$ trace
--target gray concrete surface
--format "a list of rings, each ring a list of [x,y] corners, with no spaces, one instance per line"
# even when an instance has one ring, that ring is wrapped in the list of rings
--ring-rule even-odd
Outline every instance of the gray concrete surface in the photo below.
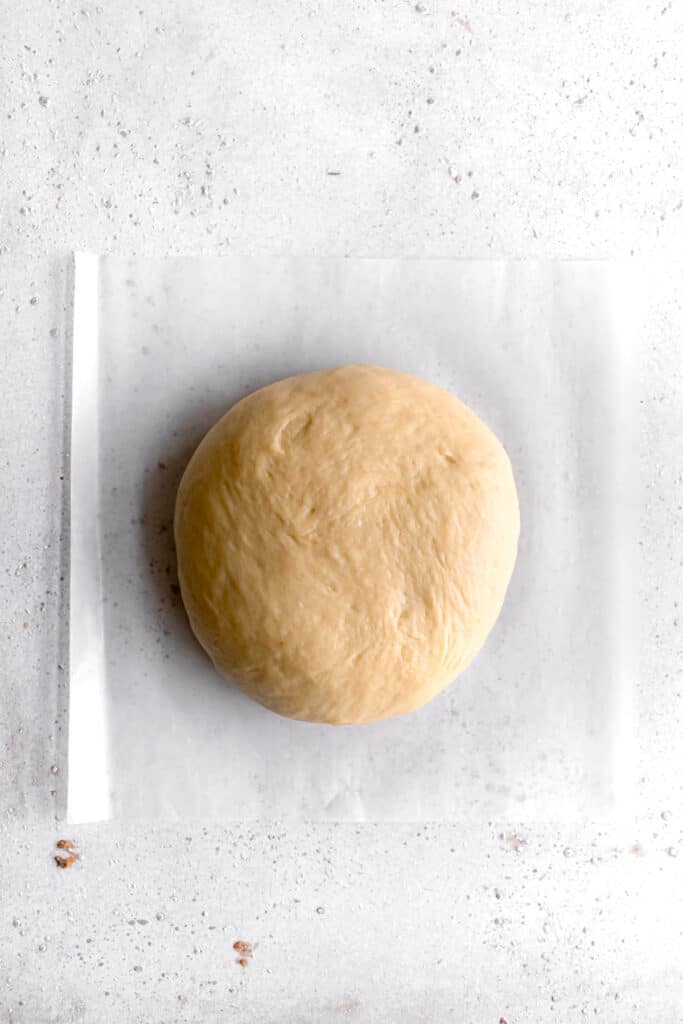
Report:
[[[676,1022],[683,1019],[682,939],[681,588],[683,267],[661,262],[644,337],[638,385],[642,501],[637,783],[633,821],[565,827],[496,821],[484,827],[330,826],[238,828],[197,823],[83,826],[74,833],[83,860],[66,872],[52,863],[63,780],[65,706],[60,575],[64,572],[65,385],[68,375],[70,249],[126,252],[300,252],[399,256],[587,256],[634,253],[665,261],[679,254],[683,220],[683,89],[680,78],[683,8],[675,0],[505,3],[357,2],[98,4],[6,0],[0,6],[0,305],[2,517],[0,521],[0,626],[2,633],[0,730],[0,1020],[33,1024],[84,1022],[442,1022],[529,1024],[544,1021]],[[236,965],[232,943],[240,938],[256,944],[247,968]]]

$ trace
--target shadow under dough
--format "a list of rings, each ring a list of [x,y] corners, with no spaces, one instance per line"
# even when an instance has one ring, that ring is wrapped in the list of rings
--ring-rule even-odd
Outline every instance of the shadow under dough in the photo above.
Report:
[[[207,410],[205,406],[200,410],[188,413],[177,425],[160,451],[157,464],[147,467],[142,493],[140,516],[140,540],[148,585],[145,589],[149,595],[152,606],[151,610],[161,629],[167,647],[174,650],[176,658],[180,655],[193,676],[222,689],[237,691],[235,687],[217,673],[192,631],[182,599],[177,575],[177,560],[173,528],[175,504],[179,483],[194,451],[207,431],[228,408],[227,402],[218,409]]]

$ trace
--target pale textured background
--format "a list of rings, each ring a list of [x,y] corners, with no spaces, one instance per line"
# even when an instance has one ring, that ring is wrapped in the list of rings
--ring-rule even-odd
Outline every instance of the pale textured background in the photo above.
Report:
[[[224,828],[190,823],[163,828],[103,826],[76,829],[83,862],[65,873],[52,864],[55,801],[60,799],[66,697],[59,607],[66,548],[62,523],[70,249],[134,252],[296,252],[400,256],[679,256],[683,221],[683,6],[676,0],[458,4],[437,2],[243,3],[70,3],[0,3],[0,323],[2,330],[0,597],[2,699],[0,705],[0,1020],[33,1024],[82,1022],[464,1022],[683,1021],[683,829],[681,729],[683,444],[683,266],[659,266],[638,381],[643,482],[636,816],[619,828],[588,825],[572,830],[493,821],[487,828],[381,826]],[[249,968],[237,967],[230,944],[238,937],[258,943]]]

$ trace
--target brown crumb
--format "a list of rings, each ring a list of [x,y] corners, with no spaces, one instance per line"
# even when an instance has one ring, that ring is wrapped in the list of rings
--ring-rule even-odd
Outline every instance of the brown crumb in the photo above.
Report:
[[[73,840],[66,838],[61,838],[56,843],[56,849],[66,851],[66,856],[59,854],[54,855],[54,861],[59,868],[64,869],[71,867],[79,858],[79,855]]]
[[[474,33],[469,19],[458,16],[458,12],[455,10],[451,10],[451,15],[461,27],[471,34]]]
[[[76,853],[72,853],[67,856],[55,855],[54,858],[56,864],[59,868],[64,869],[71,867],[78,858]]]
[[[245,958],[240,958],[235,961],[242,967],[245,968],[249,965],[249,960]]]
[[[500,1017],[499,1020],[499,1024],[507,1024],[507,1022],[504,1017]]]
[[[243,957],[251,957],[253,954],[253,944],[244,940],[238,940],[233,943],[233,949]]]
[[[515,833],[509,833],[504,837],[507,844],[513,851],[518,852],[522,847],[527,845],[527,841]]]

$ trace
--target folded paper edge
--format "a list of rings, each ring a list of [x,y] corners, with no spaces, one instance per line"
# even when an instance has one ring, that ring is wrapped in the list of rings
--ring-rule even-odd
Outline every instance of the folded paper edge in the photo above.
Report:
[[[100,520],[84,513],[84,503],[76,500],[79,494],[99,488],[99,260],[96,254],[76,252],[74,256],[73,370],[70,463],[71,518],[70,525],[69,634],[69,681],[67,819],[70,823],[105,820],[111,817],[102,598]]]

